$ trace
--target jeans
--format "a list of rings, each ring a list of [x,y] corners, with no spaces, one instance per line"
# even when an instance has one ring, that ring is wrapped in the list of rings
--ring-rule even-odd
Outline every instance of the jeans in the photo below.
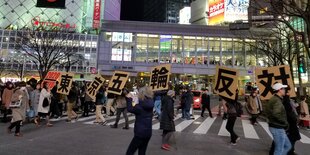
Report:
[[[182,110],[182,118],[189,119],[190,119],[190,110],[186,110],[184,107]]]
[[[286,155],[289,151],[291,148],[291,144],[288,138],[284,129],[280,129],[271,127],[269,127],[269,129],[273,137],[275,145],[274,155]]]
[[[125,127],[128,127],[129,124],[128,119],[127,112],[127,108],[117,108],[116,119],[115,124],[116,128],[118,125],[118,121],[119,123],[121,113],[123,113],[123,115],[125,119]]]
[[[127,150],[126,155],[134,155],[138,148],[138,155],[145,155],[146,153],[147,148],[149,141],[151,137],[147,138],[142,138],[135,136],[134,137],[131,142]]]
[[[228,118],[226,126],[227,131],[230,133],[231,139],[231,143],[236,143],[236,141],[238,137],[239,136],[235,133],[233,127],[234,129],[235,122],[237,118],[236,116],[228,116]]]

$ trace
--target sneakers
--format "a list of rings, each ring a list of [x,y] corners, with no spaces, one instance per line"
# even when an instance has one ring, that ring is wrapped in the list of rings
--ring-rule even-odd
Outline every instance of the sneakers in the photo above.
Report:
[[[126,126],[121,129],[127,130],[130,128],[127,126]]]
[[[230,142],[231,145],[236,146],[238,144],[236,143]]]
[[[237,143],[240,139],[240,138],[239,136],[236,140]]]
[[[109,126],[112,128],[117,128],[117,125],[115,124]]]
[[[161,147],[161,149],[165,150],[170,151],[170,145],[168,144],[163,144]]]

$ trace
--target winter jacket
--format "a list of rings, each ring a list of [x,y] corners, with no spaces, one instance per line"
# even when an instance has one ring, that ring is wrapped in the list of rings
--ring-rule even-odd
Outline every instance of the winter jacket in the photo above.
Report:
[[[5,88],[2,95],[2,104],[5,105],[6,108],[8,109],[11,102],[12,97],[13,93],[13,89],[11,89]]]
[[[100,90],[99,90],[96,95],[96,100],[95,104],[98,105],[103,105],[102,98],[104,98],[104,92]]]
[[[287,131],[287,134],[290,140],[296,140],[296,141],[301,139],[300,133],[297,125],[298,123],[298,115],[294,112],[294,108],[292,102],[293,102],[290,98],[289,96],[284,96],[283,101],[284,102],[282,102],[286,112],[288,124],[289,124],[289,127]]]
[[[31,105],[35,111],[35,115],[37,115],[37,113],[40,97],[40,90],[36,89],[35,91],[34,89],[31,93],[30,99],[31,101]]]
[[[278,95],[274,95],[268,102],[266,108],[266,113],[268,120],[269,125],[270,127],[286,129],[288,126],[287,118],[285,109],[282,103],[282,97],[281,99]]]
[[[162,109],[160,125],[160,129],[164,130],[175,131],[174,116],[174,101],[172,97],[168,96],[164,96],[162,99]]]
[[[257,106],[257,102],[259,101],[256,101],[260,99],[256,97],[249,96],[248,100],[247,101],[246,107],[248,112],[253,115],[258,114],[259,114],[259,110]]]
[[[135,114],[135,118],[134,132],[135,136],[139,137],[140,138],[150,138],[152,135],[152,124],[153,112],[154,102],[152,98],[145,97],[145,99],[143,100],[139,99],[139,104],[136,104],[134,107],[132,104],[132,99],[130,98],[126,98],[127,102],[127,110],[132,113]]]
[[[210,97],[207,93],[203,93],[201,97],[201,104],[204,106],[208,105],[209,103],[210,105]]]
[[[184,102],[184,106],[185,110],[190,110],[191,107],[193,103],[193,95],[191,91],[186,91],[188,92],[184,93],[182,97],[185,101]]]
[[[127,106],[127,102],[125,96],[118,96],[116,99],[116,108],[126,108]]]
[[[69,102],[72,103],[76,103],[78,96],[79,92],[78,94],[78,90],[77,87],[73,86],[75,87],[72,87],[67,97]]]
[[[15,90],[12,96],[12,102],[19,102],[17,101],[21,100],[21,106],[17,108],[12,108],[12,118],[11,122],[22,121],[20,120],[24,121],[26,117],[26,110],[29,109],[29,98],[26,90],[16,89],[18,90]]]

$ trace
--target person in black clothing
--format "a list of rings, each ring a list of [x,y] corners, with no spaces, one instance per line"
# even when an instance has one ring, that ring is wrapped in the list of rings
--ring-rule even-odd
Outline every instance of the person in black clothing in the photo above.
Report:
[[[174,101],[173,97],[175,96],[175,92],[171,90],[169,90],[167,94],[168,95],[163,96],[162,101],[162,114],[160,122],[160,129],[164,130],[163,131],[162,138],[162,144],[161,148],[165,150],[170,150],[170,146],[168,143],[169,140],[173,134],[174,130],[175,132],[174,115]]]
[[[283,98],[283,102],[282,102],[286,112],[287,120],[289,124],[289,127],[286,132],[287,132],[287,135],[291,143],[292,147],[290,151],[289,151],[287,155],[295,155],[295,145],[296,141],[300,140],[301,138],[298,126],[297,127],[298,120],[298,116],[294,103],[290,98],[289,93],[290,95],[289,91],[291,91],[290,87],[289,86],[286,90],[286,94]],[[269,152],[270,155],[273,155],[275,145],[273,140],[273,142],[271,148]]]
[[[204,114],[206,107],[209,113],[209,115],[212,119],[213,118],[210,106],[210,95],[208,93],[208,89],[203,89],[203,93],[201,99],[202,97],[201,102],[202,108],[201,117],[204,117]]]
[[[63,115],[61,114],[60,113],[59,107],[58,105],[60,101],[60,95],[61,94],[57,93],[57,89],[58,81],[56,81],[56,84],[51,91],[52,94],[51,99],[50,111],[51,115],[50,113],[51,118],[59,118],[59,117]]]
[[[122,95],[117,96],[116,101],[116,120],[114,124],[109,127],[113,128],[117,128],[118,127],[118,123],[120,119],[121,114],[123,114],[123,115],[125,119],[125,127],[124,125],[123,129],[127,129],[127,130],[129,129],[129,125],[128,122],[129,124],[127,113],[127,104],[126,95],[130,92],[126,89],[124,89],[123,88]]]
[[[83,81],[83,84],[80,90],[80,96],[81,108],[83,111],[83,115],[81,116],[86,117],[86,111],[85,113],[86,106],[85,105],[86,101],[85,103],[86,93],[86,83],[87,82]],[[87,109],[88,111],[88,106]]]

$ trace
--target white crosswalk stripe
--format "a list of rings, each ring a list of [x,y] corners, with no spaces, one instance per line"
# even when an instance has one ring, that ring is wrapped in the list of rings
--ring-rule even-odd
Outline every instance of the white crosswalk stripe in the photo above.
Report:
[[[175,128],[177,132],[191,132],[195,134],[207,134],[211,132],[218,131],[217,135],[229,137],[230,135],[226,128],[227,120],[223,120],[219,117],[213,117],[215,118],[208,117],[200,119],[201,117],[198,115],[194,115],[195,119],[189,120],[185,120],[181,119],[181,114],[179,114],[173,119],[177,122]],[[243,135],[238,135],[247,139],[259,139],[263,136],[257,133],[263,134],[261,132],[257,132],[258,130],[266,132],[272,140],[272,136],[269,130],[268,123],[261,121],[258,122],[259,126],[253,126],[248,119],[239,119],[239,118],[235,121],[240,121],[242,127],[237,125],[234,129],[236,131],[243,131]],[[87,117],[78,119],[76,122],[78,122],[89,125],[94,124],[93,122],[96,116],[94,115]],[[310,138],[304,134],[300,132],[301,138],[300,142],[304,144],[310,144]],[[155,130],[159,130],[160,126],[160,122],[155,118],[151,121],[153,122],[152,129]],[[133,114],[129,114],[128,117],[129,121],[134,121],[129,124],[130,129],[134,127],[134,123],[135,117]],[[116,116],[112,116],[107,118],[108,124],[106,125],[111,125],[115,123]],[[215,122],[219,122],[219,118],[221,123],[219,131],[214,129],[218,128],[216,124],[214,127]],[[59,119],[53,119],[54,122],[66,120],[68,117],[63,117]],[[125,123],[125,119],[122,115],[118,125]],[[199,123],[199,126],[196,125]],[[211,130],[209,129],[214,128]],[[183,130],[188,129],[185,131]]]
[[[200,126],[194,131],[194,133],[201,134],[206,134],[215,120],[216,118],[217,117],[210,118],[212,117],[208,117],[208,118],[204,120]]]
[[[230,136],[230,134],[226,129],[227,120],[223,120],[223,121],[218,134],[220,136]]]
[[[259,139],[259,138],[255,130],[253,125],[251,124],[249,120],[242,120],[242,125],[245,136],[245,138],[255,139]]]
[[[178,125],[177,124],[175,128],[177,132],[180,132],[190,125],[197,119],[201,116],[198,115],[194,115],[195,120],[194,118],[194,120],[185,120],[179,124]]]

